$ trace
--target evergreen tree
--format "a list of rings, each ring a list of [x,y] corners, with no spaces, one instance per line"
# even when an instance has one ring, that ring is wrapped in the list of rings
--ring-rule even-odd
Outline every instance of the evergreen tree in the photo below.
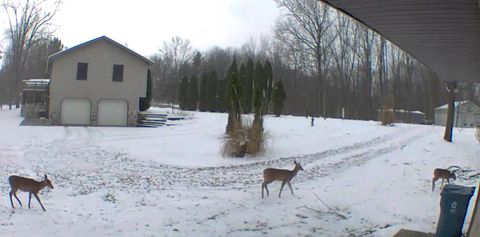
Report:
[[[225,91],[226,85],[226,79],[218,79],[217,88],[217,99],[216,99],[218,111],[221,112],[226,112],[227,110],[225,100],[226,102],[226,95]]]
[[[238,70],[235,56],[233,61],[227,71],[227,80],[226,85],[227,83],[226,94],[226,102],[229,114],[228,119],[227,127],[226,129],[227,133],[231,131],[235,122],[242,122],[240,117],[242,112],[241,107],[241,89]]]
[[[152,96],[152,82],[150,70],[148,70],[147,73],[147,84],[146,93],[146,97],[144,97],[140,98],[140,106],[139,104],[140,111],[144,111],[150,108],[151,104]]]
[[[196,111],[197,110],[198,92],[198,86],[197,77],[196,75],[192,75],[192,76],[188,84],[189,84],[187,95],[188,106],[188,110],[192,111]]]
[[[201,77],[201,81],[199,99],[199,110],[203,112],[204,111],[208,111],[209,109],[209,95],[208,95],[210,88],[209,90],[210,84],[210,80],[207,73],[205,72],[203,72]]]
[[[284,102],[286,98],[286,94],[282,81],[280,80],[281,81],[276,81],[272,92],[272,98],[271,98],[273,106],[273,112],[278,118],[282,112],[284,106]]]
[[[193,58],[192,67],[192,73],[195,74],[200,74],[200,71],[203,59],[202,58],[202,54],[199,52],[197,52]]]
[[[245,74],[245,78],[243,86],[243,95],[244,93],[243,100],[243,109],[245,113],[251,113],[252,111],[252,105],[253,91],[254,71],[254,65],[253,61],[250,57],[247,62]]]
[[[264,73],[265,79],[264,83],[265,99],[266,99],[265,103],[266,107],[265,109],[268,110],[270,106],[270,100],[272,95],[273,79],[273,73],[272,66],[268,60],[265,62]],[[269,111],[264,111],[267,112]]]
[[[239,70],[238,79],[238,89],[241,93],[240,97],[238,98],[239,102],[239,104],[242,113],[246,113],[245,112],[244,106],[245,102],[244,96],[245,97],[244,91],[246,80],[246,67],[245,63],[242,63],[240,66]]]
[[[180,109],[185,110],[189,109],[187,107],[188,100],[187,96],[189,84],[188,79],[184,76],[182,76],[180,83],[179,94],[179,98],[178,98]]]
[[[263,65],[259,62],[257,62],[254,73],[254,80],[253,84],[254,92],[254,112],[256,115],[261,114],[263,115],[263,110],[262,106],[264,98],[264,89],[263,91],[264,85],[264,70]]]
[[[218,85],[217,72],[214,70],[212,70],[209,74],[209,79],[210,85],[208,89],[208,95],[207,93],[208,99],[208,110],[212,112],[219,111],[218,104],[218,89],[217,91]]]

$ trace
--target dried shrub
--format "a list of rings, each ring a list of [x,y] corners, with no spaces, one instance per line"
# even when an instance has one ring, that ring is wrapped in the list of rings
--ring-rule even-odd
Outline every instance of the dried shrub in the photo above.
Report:
[[[389,125],[393,125],[396,119],[395,116],[395,112],[393,108],[393,97],[389,96],[391,97],[385,98],[383,99],[384,103],[383,109],[381,113],[380,118],[381,124],[385,126]]]
[[[263,153],[266,149],[265,137],[265,133],[263,129],[263,126],[260,121],[255,121],[249,126],[248,133],[248,140],[246,150],[248,154],[253,155],[258,155]]]
[[[395,114],[393,110],[394,109],[386,109],[384,108],[381,114],[381,124],[385,126],[390,125],[392,125],[395,121]]]
[[[244,157],[246,154],[254,156],[261,154],[266,150],[265,143],[265,134],[263,130],[263,126],[258,122],[252,122],[247,119],[242,122],[234,121],[232,128],[224,137],[222,147],[222,153],[224,156],[239,157]]]

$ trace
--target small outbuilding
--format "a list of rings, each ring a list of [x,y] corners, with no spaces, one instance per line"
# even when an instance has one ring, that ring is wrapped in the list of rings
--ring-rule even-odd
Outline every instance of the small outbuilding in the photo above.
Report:
[[[476,104],[469,100],[455,102],[454,121],[454,127],[463,127],[470,128],[475,127],[480,125],[480,107],[476,105]],[[435,109],[434,123],[437,125],[444,126],[446,125],[448,110],[448,105],[446,104]]]
[[[146,96],[148,71],[152,61],[107,37],[103,36],[62,51],[49,56],[48,68],[51,80],[50,84],[49,117],[52,123],[57,125],[110,126],[135,126],[139,110],[139,99]]]
[[[400,109],[396,109],[398,110],[394,110],[395,118],[395,122],[398,123],[404,123],[421,124],[425,124],[426,122],[426,114],[420,111],[412,111]],[[379,121],[381,121],[382,115],[384,110],[380,109],[378,110],[377,111],[377,117]],[[392,111],[391,109],[387,111]]]

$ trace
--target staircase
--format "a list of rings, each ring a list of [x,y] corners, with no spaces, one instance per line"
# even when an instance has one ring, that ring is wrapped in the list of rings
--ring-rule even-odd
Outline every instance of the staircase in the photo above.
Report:
[[[185,119],[185,117],[176,115],[171,115],[162,113],[148,112],[140,112],[138,115],[137,127],[146,127],[155,128],[161,126],[172,126],[176,124],[172,123],[168,123],[168,121],[177,121]]]
[[[149,127],[153,128],[166,125],[167,120],[169,115],[165,114],[148,112],[140,112],[138,115],[138,119],[137,126],[140,127]]]

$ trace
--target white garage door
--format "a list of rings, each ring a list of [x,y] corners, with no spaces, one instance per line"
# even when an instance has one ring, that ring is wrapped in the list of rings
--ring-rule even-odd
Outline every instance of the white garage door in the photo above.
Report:
[[[98,107],[98,125],[105,126],[126,126],[127,124],[128,107],[127,102],[123,100],[104,99],[99,102]]]
[[[62,101],[61,106],[61,123],[67,125],[90,125],[90,117],[91,107],[89,99],[79,98],[67,98]]]

